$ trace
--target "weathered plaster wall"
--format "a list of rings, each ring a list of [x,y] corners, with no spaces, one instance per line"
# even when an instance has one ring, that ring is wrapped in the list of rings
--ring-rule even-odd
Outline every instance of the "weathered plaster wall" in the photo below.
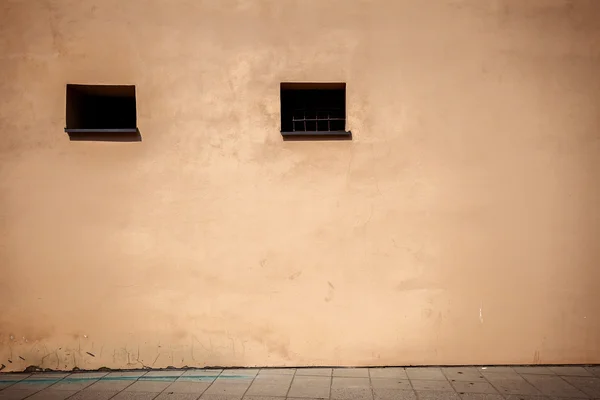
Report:
[[[0,0],[0,362],[8,372],[32,365],[55,369],[111,367],[349,365],[513,363],[600,363],[599,267],[600,257],[600,3],[596,0]],[[65,83],[136,84],[141,143],[70,142],[64,132]],[[349,128],[355,133],[353,142],[283,142],[279,133],[279,83],[283,81],[347,81]]]

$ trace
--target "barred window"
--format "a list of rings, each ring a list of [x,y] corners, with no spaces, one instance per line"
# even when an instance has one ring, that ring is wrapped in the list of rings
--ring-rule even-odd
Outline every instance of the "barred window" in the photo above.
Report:
[[[303,136],[335,136],[348,137],[352,134],[346,131],[346,83],[282,83],[280,88],[281,104],[281,132],[284,137]]]

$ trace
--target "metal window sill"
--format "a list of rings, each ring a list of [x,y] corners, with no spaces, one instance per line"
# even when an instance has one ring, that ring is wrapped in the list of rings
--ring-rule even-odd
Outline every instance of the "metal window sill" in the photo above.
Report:
[[[77,129],[65,128],[65,131],[71,141],[98,141],[121,142],[138,142],[142,141],[141,132],[136,128],[121,128],[105,129],[97,128]]]
[[[351,139],[352,135],[351,131],[294,131],[290,132],[286,131],[282,131],[281,134],[284,139],[330,139]]]
[[[81,129],[77,129],[65,128],[65,133],[138,133],[138,128],[114,128],[108,129],[98,128],[90,129],[92,128]]]

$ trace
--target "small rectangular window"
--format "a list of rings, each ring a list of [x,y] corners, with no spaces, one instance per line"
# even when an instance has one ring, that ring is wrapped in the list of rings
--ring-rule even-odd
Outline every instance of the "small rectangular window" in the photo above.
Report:
[[[336,137],[351,138],[351,133],[346,130],[346,83],[281,83],[280,91],[281,107],[281,132],[284,137]]]
[[[70,133],[91,133],[126,134],[137,133],[137,125],[136,104],[135,85],[90,85],[68,84],[66,90],[66,125],[65,132]]]

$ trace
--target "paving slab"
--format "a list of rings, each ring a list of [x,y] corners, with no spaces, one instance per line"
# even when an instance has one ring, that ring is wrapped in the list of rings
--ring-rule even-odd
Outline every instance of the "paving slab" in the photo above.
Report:
[[[290,387],[293,377],[292,375],[259,375],[254,380],[246,393],[247,396],[281,397],[286,397],[288,391]]]
[[[369,373],[371,378],[389,378],[408,379],[408,376],[404,368],[370,368]]]
[[[505,398],[507,400],[549,400],[550,398],[540,395],[506,395]],[[561,400],[565,400],[567,399],[563,399]]]
[[[15,390],[27,390],[35,392],[42,390],[58,382],[59,381],[39,381],[41,380],[36,381],[24,380],[26,381],[21,381],[11,386],[6,390],[10,389]]]
[[[525,379],[539,390],[543,394],[547,396],[571,398],[586,398],[587,396],[581,391],[563,379],[557,377],[545,375],[524,375]]]
[[[112,400],[152,400],[159,395],[159,393],[139,392],[130,392],[125,391],[118,393]]]
[[[212,384],[204,393],[206,395],[213,395],[228,396],[237,397],[241,398],[250,386],[254,378],[236,379],[227,379],[220,376]]]
[[[267,368],[265,369],[261,369],[259,372],[258,376],[282,375],[294,375],[297,369],[293,368],[284,368],[280,369],[272,368]]]
[[[548,368],[557,375],[564,376],[593,376],[593,374],[585,368],[581,366],[554,366]]]
[[[108,392],[116,391],[118,392],[123,390],[134,383],[141,377],[145,375],[147,371],[127,371],[123,372],[112,372],[99,379],[99,380],[87,387],[86,390],[103,391],[110,391]]]
[[[417,391],[417,396],[419,400],[460,400],[460,396],[456,393],[443,392],[433,391]]]
[[[505,400],[501,395],[497,394],[491,394],[469,393],[459,393],[459,397],[463,400]]]
[[[486,382],[476,381],[478,382],[470,382],[456,381],[451,383],[455,390],[459,393],[470,393],[493,394],[500,394],[490,383]]]
[[[218,376],[222,373],[223,369],[190,369],[185,371],[184,372],[181,376],[206,377],[214,377]]]
[[[539,396],[543,394],[531,384],[523,379],[520,376],[518,380],[513,378],[508,379],[491,381],[492,386],[502,395],[506,396],[509,395],[518,395]]]
[[[374,400],[417,400],[416,393],[412,390],[400,390],[394,389],[374,388],[373,390]]]
[[[261,370],[257,369],[226,369],[221,372],[220,376],[228,376],[251,377],[255,377],[258,373]]]
[[[174,393],[165,391],[158,395],[154,400],[197,400],[199,397],[199,395],[187,393],[188,394],[180,393]]]
[[[197,394],[198,397],[208,389],[212,383],[212,381],[207,382],[193,381],[181,380],[181,378],[176,381],[170,384],[165,390],[165,392],[169,392],[181,394]]]
[[[371,378],[371,384],[373,388],[389,389],[404,390],[412,390],[411,382],[407,379],[401,379],[379,378]]]
[[[69,400],[108,400],[113,398],[118,392],[116,391],[102,391],[84,390],[77,393],[72,397],[69,398]]]
[[[506,366],[483,366],[477,368],[483,373],[505,374],[513,374],[517,372],[512,368],[514,367]]]
[[[12,387],[10,387],[1,391],[0,392],[0,400],[21,400],[26,398],[38,392],[40,390],[32,389],[15,389]]]
[[[0,374],[0,390],[1,390],[13,385],[18,382],[24,380],[30,376],[30,374]]]
[[[448,381],[444,380],[445,381],[437,380],[411,380],[412,388],[418,392],[425,391],[453,392],[455,391]]]
[[[169,381],[163,380],[158,381],[152,380],[145,380],[147,381],[138,380],[126,388],[125,387],[124,391],[133,392],[159,393],[166,389],[169,385],[175,381],[173,380]]]
[[[335,375],[332,379],[332,388],[367,388],[371,387],[369,378],[359,377],[335,377]]]
[[[298,368],[296,371],[296,376],[332,376],[332,368]]]
[[[99,373],[82,373],[72,374],[64,378],[53,385],[51,387],[52,390],[80,391],[93,384],[108,374],[105,372],[101,372]]]
[[[41,373],[35,373],[31,374],[28,378],[33,380],[37,379],[41,380],[48,379],[60,380],[72,374],[68,372],[43,372]]]
[[[36,374],[33,374],[25,379],[18,382],[10,386],[10,388],[18,390],[32,390],[36,392],[51,386],[55,384],[63,379],[69,375],[68,373],[40,373]]]
[[[586,370],[596,377],[600,377],[600,366],[590,366],[586,367]]]
[[[64,400],[77,393],[77,390],[60,390],[46,389],[39,392],[27,398],[33,400]]]
[[[566,376],[562,378],[573,386],[580,390],[589,396],[596,399],[600,399],[600,378],[594,377]]]
[[[486,368],[480,368],[479,371],[484,377],[487,380],[493,383],[495,381],[506,381],[510,380],[521,381],[523,379],[520,374],[516,372],[513,368],[509,367],[488,367]]]
[[[369,377],[369,369],[365,368],[335,368],[333,371],[333,376],[336,377]]]
[[[436,380],[447,381],[446,377],[442,372],[441,368],[406,368],[406,372],[410,380]]]
[[[247,400],[282,400],[282,397],[263,396],[249,396],[247,395],[242,399]]]
[[[160,371],[153,371],[147,372],[144,376],[144,378],[148,378],[159,379],[163,378],[167,379],[176,378],[182,375],[186,371],[180,370],[162,370]]]
[[[200,399],[205,400],[240,400],[242,396],[229,395],[209,394],[205,392],[200,398]]]
[[[547,367],[539,366],[514,366],[516,367],[512,367],[514,371],[520,374],[545,375],[555,375],[555,372],[551,369]]]
[[[293,380],[287,397],[296,398],[301,398],[324,399],[329,398],[331,383],[331,378],[326,376],[300,376],[296,375]]]
[[[443,368],[442,371],[449,381],[462,381],[471,382],[480,381],[485,382],[486,380],[482,373],[477,368],[471,367],[452,367],[448,368]]]
[[[331,388],[331,400],[373,400],[373,391],[369,388]]]

